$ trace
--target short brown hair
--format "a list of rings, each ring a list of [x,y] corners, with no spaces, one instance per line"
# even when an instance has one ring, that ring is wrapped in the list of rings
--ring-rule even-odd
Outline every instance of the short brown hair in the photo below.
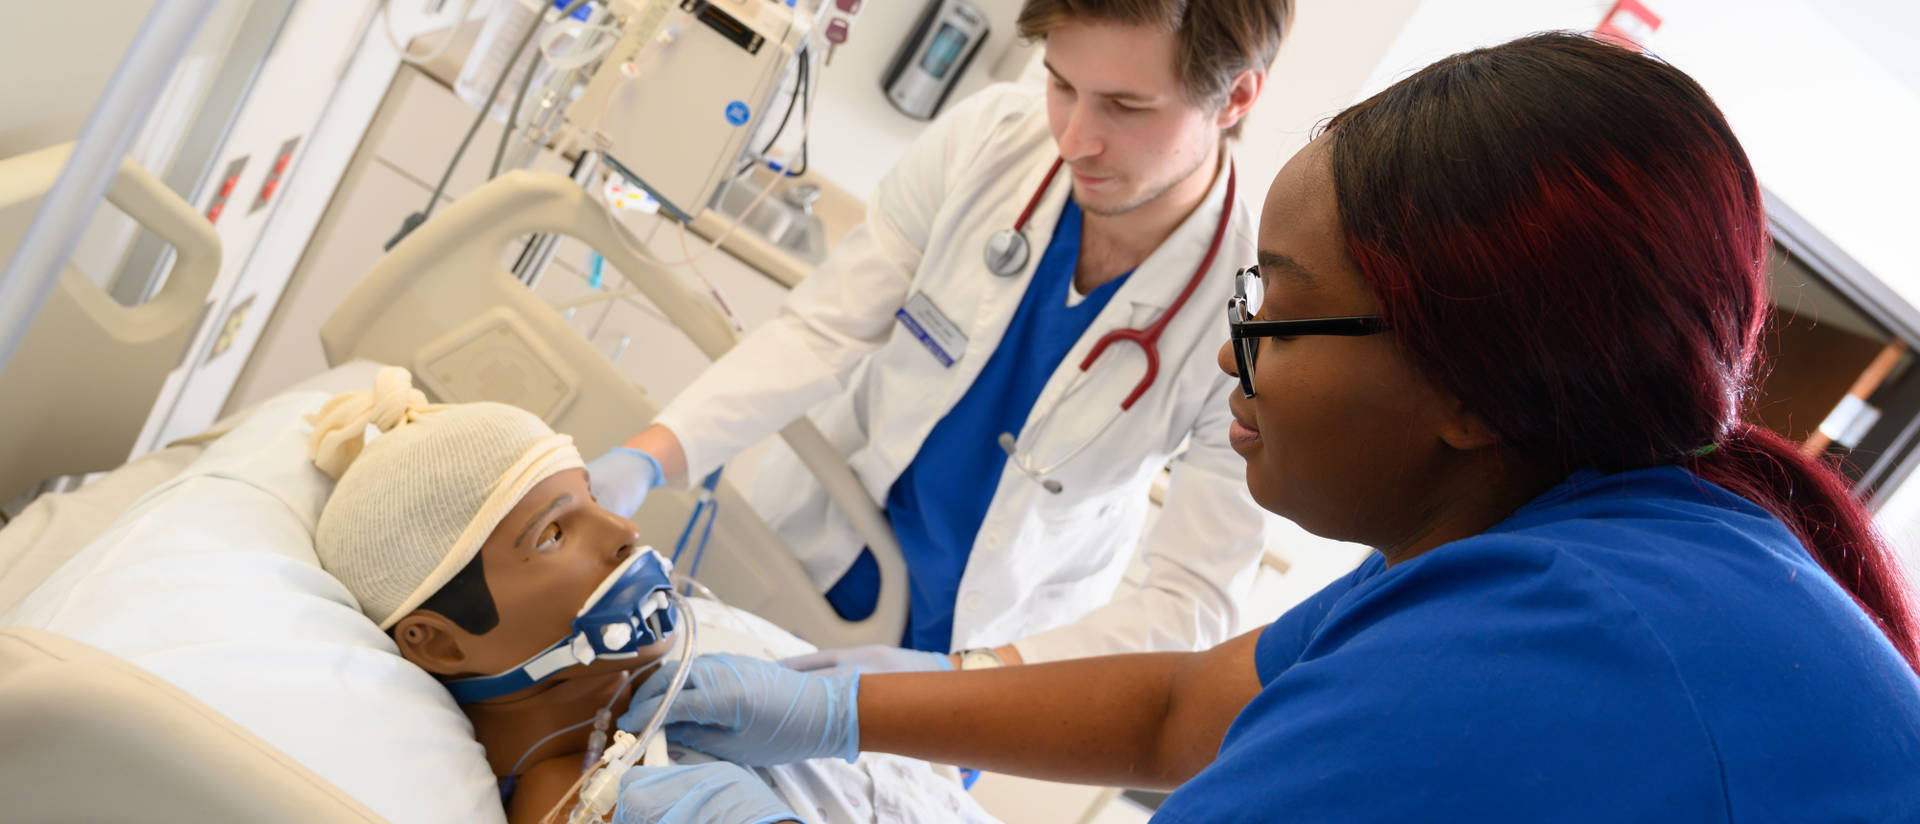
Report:
[[[1176,68],[1188,99],[1196,105],[1217,109],[1224,104],[1234,78],[1247,69],[1264,72],[1274,59],[1292,15],[1294,0],[1025,0],[1017,20],[1018,34],[1030,40],[1043,40],[1052,29],[1069,19],[1158,26],[1176,37]],[[1229,137],[1238,133],[1240,122],[1228,130]]]

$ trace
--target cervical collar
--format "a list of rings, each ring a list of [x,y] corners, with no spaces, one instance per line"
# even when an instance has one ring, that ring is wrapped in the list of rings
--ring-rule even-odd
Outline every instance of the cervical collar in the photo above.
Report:
[[[589,597],[572,622],[572,633],[505,673],[446,681],[445,685],[459,704],[493,699],[532,686],[569,667],[591,663],[599,658],[616,659],[637,657],[639,649],[654,644],[673,631],[676,617],[667,597],[671,590],[668,564],[650,548],[640,548],[608,575]]]

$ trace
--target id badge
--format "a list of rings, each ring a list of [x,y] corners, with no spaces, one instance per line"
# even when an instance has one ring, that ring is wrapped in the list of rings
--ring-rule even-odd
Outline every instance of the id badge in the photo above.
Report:
[[[967,339],[955,324],[924,294],[917,292],[910,296],[903,307],[896,311],[896,317],[908,331],[912,333],[943,367],[951,367],[965,350]]]

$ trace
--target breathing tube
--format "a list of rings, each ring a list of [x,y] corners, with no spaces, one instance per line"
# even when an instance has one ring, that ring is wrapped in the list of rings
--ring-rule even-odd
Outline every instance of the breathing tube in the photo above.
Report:
[[[637,550],[606,577],[585,602],[573,620],[570,634],[506,672],[447,681],[445,685],[458,703],[471,703],[499,697],[534,686],[564,669],[603,659],[637,658],[640,649],[652,645],[673,632],[677,621],[672,605],[673,587],[667,562],[648,547]]]
[[[679,696],[691,671],[690,663],[698,644],[698,628],[689,603],[683,595],[669,589],[670,606],[684,616],[679,661],[660,703],[638,736],[622,731],[615,731],[611,743],[593,766],[589,767],[542,818],[543,823],[552,820],[571,801],[577,800],[567,820],[570,824],[601,821],[617,804],[620,778],[645,755],[649,765],[666,765],[665,737],[662,731],[668,710]]]

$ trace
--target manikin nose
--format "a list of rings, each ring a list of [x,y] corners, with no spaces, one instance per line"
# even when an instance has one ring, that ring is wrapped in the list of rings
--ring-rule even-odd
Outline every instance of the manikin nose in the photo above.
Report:
[[[607,548],[609,563],[618,564],[628,557],[641,545],[638,527],[629,520],[609,512],[605,512],[603,518],[604,535],[600,539]]]

